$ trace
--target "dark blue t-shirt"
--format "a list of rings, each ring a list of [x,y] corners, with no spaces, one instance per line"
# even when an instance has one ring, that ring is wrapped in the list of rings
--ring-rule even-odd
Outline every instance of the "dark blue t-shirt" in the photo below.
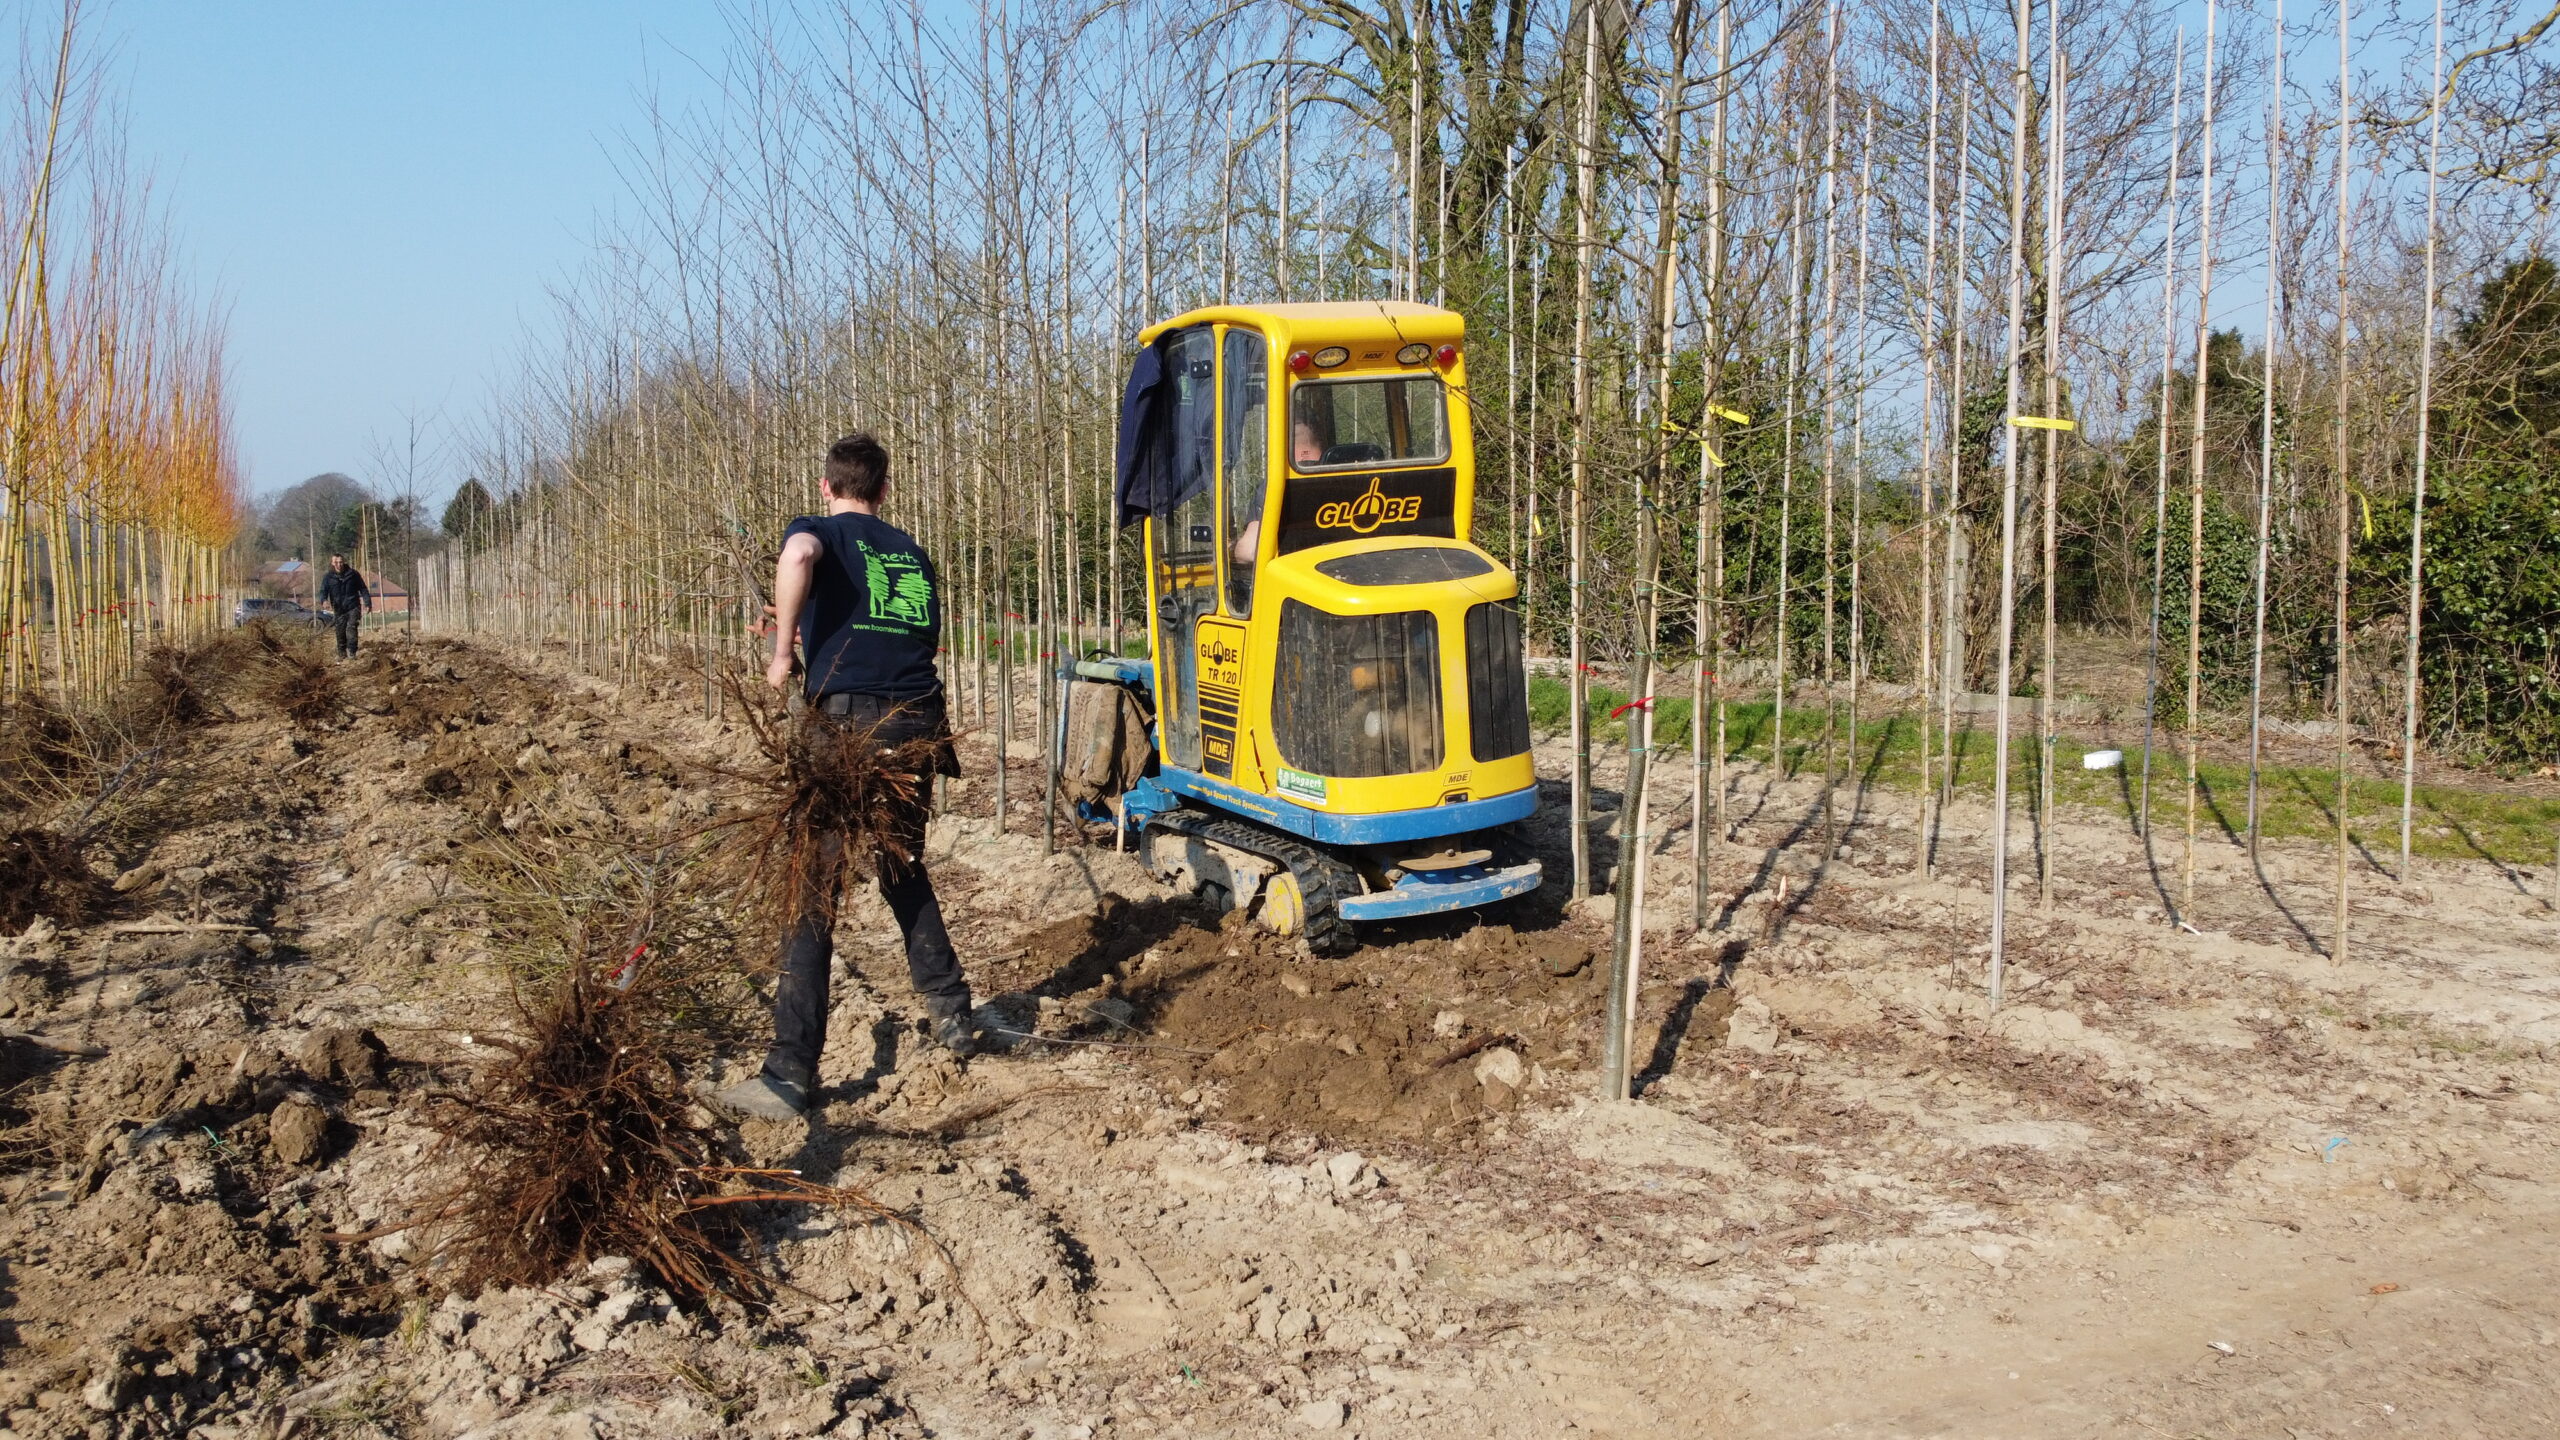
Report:
[[[809,696],[848,692],[902,701],[928,698],[941,688],[934,662],[939,648],[941,609],[937,578],[930,560],[906,533],[871,515],[847,514],[795,518],[783,537],[807,533],[818,541],[823,552],[815,567],[810,597],[798,623]]]

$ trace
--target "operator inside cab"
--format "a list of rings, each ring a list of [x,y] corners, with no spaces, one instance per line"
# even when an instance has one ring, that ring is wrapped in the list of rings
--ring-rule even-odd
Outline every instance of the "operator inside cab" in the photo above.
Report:
[[[1260,517],[1261,499],[1257,486],[1251,501],[1250,517],[1238,532],[1230,557],[1236,566],[1249,566],[1254,563],[1258,550],[1262,525]],[[1324,451],[1308,421],[1300,420],[1293,425],[1292,461],[1301,468],[1321,463]],[[1257,406],[1251,413],[1249,431],[1255,438],[1251,443],[1259,445],[1261,411]],[[1250,473],[1260,475],[1262,471],[1258,455]]]

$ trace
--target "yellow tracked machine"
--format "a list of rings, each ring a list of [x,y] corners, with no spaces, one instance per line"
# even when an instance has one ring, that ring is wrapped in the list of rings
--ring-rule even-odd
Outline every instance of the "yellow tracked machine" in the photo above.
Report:
[[[1148,659],[1093,657],[1074,664],[1078,705],[1108,703],[1151,718],[1147,752],[1117,793],[1086,800],[1087,814],[1119,824],[1158,872],[1330,955],[1355,946],[1354,925],[1487,905],[1536,888],[1541,872],[1514,835],[1537,805],[1515,577],[1470,539],[1475,491],[1462,318],[1431,306],[1373,302],[1211,307],[1148,328],[1123,396],[1116,485],[1120,524],[1143,523],[1150,618]]]

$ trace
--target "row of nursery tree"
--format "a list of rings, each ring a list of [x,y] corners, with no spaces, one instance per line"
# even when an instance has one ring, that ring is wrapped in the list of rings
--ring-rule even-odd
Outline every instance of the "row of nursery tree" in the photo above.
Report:
[[[103,697],[154,643],[219,625],[226,555],[242,510],[223,390],[223,331],[213,308],[191,295],[177,276],[165,227],[140,174],[130,163],[97,51],[86,42],[78,0],[37,8],[22,29],[0,124],[0,342],[0,696]]]
[[[601,662],[741,635],[782,519],[813,506],[814,456],[849,427],[879,430],[898,457],[897,515],[936,553],[953,590],[954,682],[983,719],[1030,656],[1138,640],[1144,581],[1107,502],[1118,390],[1141,326],[1216,301],[1415,298],[1465,315],[1482,493],[1476,540],[1520,573],[1533,650],[1646,672],[1633,691],[1888,683],[1942,711],[1952,690],[2069,695],[2081,629],[2138,640],[2161,724],[2202,712],[2321,718],[2510,762],[2560,754],[2560,283],[2546,254],[2554,184],[2550,19],[2511,0],[2436,9],[1902,0],[1785,5],[1763,0],[1146,0],[1097,8],[1037,1],[965,9],[776,3],[740,20],[713,106],[659,115],[631,147],[632,192],[477,452],[475,480],[427,598],[459,622],[569,640]]]

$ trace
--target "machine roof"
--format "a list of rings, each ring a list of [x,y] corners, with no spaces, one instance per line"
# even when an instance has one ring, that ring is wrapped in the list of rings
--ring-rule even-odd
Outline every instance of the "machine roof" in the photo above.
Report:
[[[1152,343],[1159,335],[1178,327],[1215,322],[1238,323],[1286,334],[1319,334],[1336,341],[1401,339],[1440,342],[1462,339],[1464,320],[1456,311],[1405,301],[1338,301],[1315,303],[1232,304],[1206,307],[1169,318],[1141,332],[1140,343]]]

